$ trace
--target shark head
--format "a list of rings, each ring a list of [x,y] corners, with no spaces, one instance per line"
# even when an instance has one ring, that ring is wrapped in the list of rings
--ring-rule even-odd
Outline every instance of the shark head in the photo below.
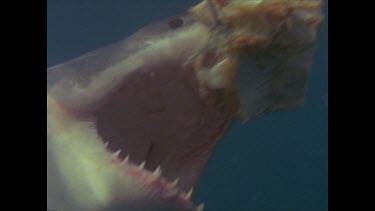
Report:
[[[244,120],[262,116],[273,111],[297,107],[303,104],[304,91],[313,54],[313,46],[321,19],[319,1],[277,0],[254,1],[250,0],[204,0],[185,14],[144,27],[125,40],[83,55],[67,62],[48,68],[47,73],[47,181],[48,210],[88,210],[92,211],[139,210],[203,210],[203,204],[197,206],[192,201],[193,190],[216,145],[233,119],[238,117]]]

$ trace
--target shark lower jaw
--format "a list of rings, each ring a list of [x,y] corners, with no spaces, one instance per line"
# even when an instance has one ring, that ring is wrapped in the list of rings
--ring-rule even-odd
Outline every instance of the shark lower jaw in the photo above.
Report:
[[[83,120],[72,115],[60,104],[56,102],[49,105],[48,114],[48,137],[49,141],[47,145],[48,165],[47,170],[48,178],[47,183],[49,188],[54,189],[47,195],[50,197],[59,196],[57,200],[61,200],[63,204],[59,206],[59,202],[50,202],[49,207],[55,207],[59,210],[86,210],[99,211],[130,210],[134,211],[141,210],[203,210],[203,204],[196,206],[192,201],[193,187],[199,176],[202,167],[197,169],[191,161],[188,165],[182,165],[177,169],[170,168],[167,164],[162,163],[155,168],[145,164],[155,162],[152,158],[146,158],[142,163],[138,163],[133,157],[140,158],[129,146],[113,151],[114,144],[107,141],[108,139],[101,136],[97,124],[99,122]],[[192,172],[193,177],[186,178],[177,176],[172,179],[171,175],[177,175],[182,172]],[[122,152],[126,152],[127,156],[123,158]],[[200,160],[204,164],[207,160]],[[171,155],[169,159],[175,159]],[[63,193],[53,193],[57,191]],[[138,149],[139,152],[144,149]],[[54,185],[63,185],[57,187]]]

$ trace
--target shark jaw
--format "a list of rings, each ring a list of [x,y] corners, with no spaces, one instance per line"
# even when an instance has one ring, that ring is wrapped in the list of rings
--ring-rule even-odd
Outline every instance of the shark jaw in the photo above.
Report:
[[[48,210],[87,210],[100,211],[131,210],[203,210],[203,205],[196,206],[191,202],[192,191],[216,145],[233,118],[237,116],[248,119],[261,116],[273,111],[301,106],[313,50],[312,46],[321,20],[319,13],[320,3],[316,1],[277,0],[263,1],[238,0],[226,1],[210,1],[206,0],[191,9],[188,15],[165,21],[143,28],[126,40],[48,69],[47,120],[47,180]]]
[[[228,107],[232,102],[226,104],[218,99],[215,92],[205,94],[205,98],[200,97],[198,86],[192,69],[185,68],[178,71],[179,65],[169,62],[159,67],[153,67],[152,72],[147,68],[140,69],[127,76],[123,82],[124,86],[116,90],[99,109],[88,112],[72,112],[50,96],[48,130],[52,137],[48,139],[52,150],[51,155],[55,156],[60,173],[65,178],[73,178],[71,182],[66,182],[68,187],[73,187],[78,193],[68,195],[80,199],[79,203],[86,201],[84,209],[92,210],[96,208],[117,205],[116,199],[129,210],[141,210],[143,204],[148,201],[153,201],[152,209],[170,210],[201,210],[203,205],[195,207],[191,201],[193,189],[201,174],[205,165],[216,145],[235,113]],[[82,196],[88,191],[98,193],[98,196],[82,200]],[[93,181],[82,187],[87,181],[76,180],[82,175],[90,175],[86,178]],[[117,184],[115,189],[112,185],[107,183]],[[118,188],[118,192],[112,193]],[[98,204],[101,200],[103,205]],[[146,210],[151,210],[148,206]]]
[[[48,123],[48,134],[49,138],[47,156],[48,160],[49,178],[54,178],[48,185],[53,188],[63,180],[64,187],[55,188],[53,191],[48,191],[49,197],[58,196],[63,196],[50,201],[54,206],[59,207],[59,210],[117,210],[116,207],[120,207],[127,210],[181,210],[203,210],[203,204],[195,207],[191,201],[192,189],[187,192],[181,190],[178,186],[178,179],[170,181],[163,177],[162,169],[159,167],[152,171],[145,169],[145,162],[138,165],[130,161],[129,155],[124,159],[119,158],[120,151],[113,153],[97,134],[92,122],[78,121],[74,120],[54,99],[48,96],[47,100],[49,114],[47,119]],[[150,203],[153,207],[148,207]]]

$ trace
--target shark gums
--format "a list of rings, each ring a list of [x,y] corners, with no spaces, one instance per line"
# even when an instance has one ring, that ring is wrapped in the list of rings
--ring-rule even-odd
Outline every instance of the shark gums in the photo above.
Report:
[[[47,68],[47,209],[57,211],[148,211],[203,210],[203,204],[195,205],[191,200],[193,188],[197,183],[202,172],[216,145],[233,119],[238,118],[244,121],[275,111],[302,106],[314,49],[314,44],[319,27],[323,21],[320,0],[204,0],[184,14],[144,27],[125,40],[83,55],[78,58]]]

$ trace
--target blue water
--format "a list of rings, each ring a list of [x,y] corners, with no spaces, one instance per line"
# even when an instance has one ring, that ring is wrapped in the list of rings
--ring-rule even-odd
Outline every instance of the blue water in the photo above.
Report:
[[[195,191],[195,199],[196,203],[205,202],[206,211],[319,211],[328,210],[328,89],[328,30],[326,21],[323,25],[320,34],[313,66],[307,89],[306,104],[303,108],[286,112],[277,112],[260,119],[249,122],[244,125],[237,122],[232,126],[216,150],[205,171],[200,183]],[[112,0],[108,1],[100,0],[48,0],[47,45],[49,66],[68,60],[90,51],[122,39],[128,36],[141,27],[152,22],[181,13],[191,6],[195,4],[200,0]]]

